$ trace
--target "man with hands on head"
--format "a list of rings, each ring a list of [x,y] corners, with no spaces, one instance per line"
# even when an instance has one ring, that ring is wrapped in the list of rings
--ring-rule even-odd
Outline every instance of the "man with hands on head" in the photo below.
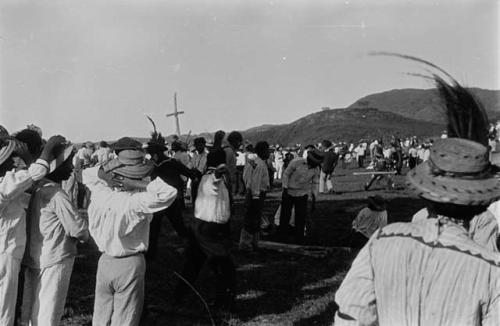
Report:
[[[11,137],[0,137],[0,325],[10,326],[14,324],[18,285],[18,277],[26,243],[26,211],[29,201],[29,195],[24,193],[37,181],[43,178],[49,171],[49,164],[63,149],[62,145],[67,141],[61,136],[53,136],[47,142],[38,159],[30,154],[27,145]]]
[[[144,254],[148,249],[150,225],[154,212],[164,209],[173,203],[177,195],[177,190],[159,178],[150,181],[150,174],[153,170],[153,164],[145,158],[141,143],[128,137],[122,137],[113,146],[118,157],[106,163],[83,171],[83,182],[91,191],[91,201],[88,209],[89,219],[89,231],[102,254],[97,269],[93,325],[130,326],[139,325],[144,302],[144,281],[146,266]]]

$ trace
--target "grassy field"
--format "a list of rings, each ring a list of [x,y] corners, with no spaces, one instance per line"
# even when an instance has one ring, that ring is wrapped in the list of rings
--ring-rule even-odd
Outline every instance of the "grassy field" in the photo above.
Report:
[[[326,258],[315,258],[298,254],[264,250],[256,254],[244,255],[234,249],[234,259],[237,265],[237,306],[233,315],[214,316],[216,325],[331,325],[336,309],[334,295],[354,257],[351,252],[344,250],[333,250]],[[356,169],[339,169],[334,178],[334,188],[339,193],[319,196],[315,211],[311,217],[310,231],[306,240],[308,244],[332,247],[343,247],[349,244],[350,225],[357,212],[365,205],[366,197],[377,193],[388,199],[389,222],[408,220],[411,215],[423,206],[422,202],[403,189],[404,177],[399,176],[395,178],[397,190],[385,190],[382,185],[375,184],[372,191],[363,191],[363,185],[370,176],[352,176]],[[147,306],[150,312],[142,325],[210,325],[211,321],[200,299],[193,293],[188,296],[186,304],[180,307],[173,305],[172,298],[173,289],[179,280],[174,271],[180,271],[183,263],[182,249],[179,240],[165,220],[160,241],[158,258],[148,266],[146,285]],[[76,260],[62,326],[91,325],[91,320],[94,297],[95,276],[99,254],[93,244],[87,244],[80,247],[80,254]],[[202,296],[210,303],[215,279],[209,270],[204,269],[195,285]],[[236,212],[232,225],[232,236],[235,243],[238,239],[244,211],[242,198],[236,198]],[[273,216],[279,204],[280,191],[277,189],[269,194],[263,214]],[[188,222],[193,213],[187,209],[185,217]]]

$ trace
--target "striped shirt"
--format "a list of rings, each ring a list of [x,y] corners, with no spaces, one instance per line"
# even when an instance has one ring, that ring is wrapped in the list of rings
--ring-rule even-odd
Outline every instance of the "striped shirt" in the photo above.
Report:
[[[418,223],[397,223],[389,225],[375,233],[356,258],[335,296],[339,309],[336,315],[335,326],[350,325],[395,325],[399,326],[422,325],[462,326],[469,325],[500,325],[500,255],[484,248],[470,239],[467,230],[453,223],[445,223],[437,219],[432,218]]]

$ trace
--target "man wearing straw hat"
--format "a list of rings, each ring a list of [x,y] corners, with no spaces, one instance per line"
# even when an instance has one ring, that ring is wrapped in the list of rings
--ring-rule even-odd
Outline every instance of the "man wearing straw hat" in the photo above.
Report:
[[[168,207],[176,198],[177,190],[157,177],[149,183],[148,178],[153,169],[153,164],[146,160],[141,143],[128,137],[123,137],[113,145],[117,158],[101,166],[87,169],[83,171],[83,182],[91,190],[91,201],[88,209],[90,233],[102,253],[97,269],[93,325],[134,326],[139,324],[144,300],[144,281],[146,265],[144,255],[148,248],[149,231],[153,213]]]
[[[335,296],[339,308],[336,314],[336,325],[500,325],[500,255],[475,242],[468,233],[470,221],[476,216],[484,212],[490,203],[500,198],[500,181],[492,172],[488,156],[486,133],[487,117],[481,105],[468,90],[462,87],[448,74],[432,65],[452,80],[450,84],[437,75],[433,75],[439,93],[447,109],[449,138],[437,140],[430,151],[429,160],[419,165],[407,174],[407,185],[426,201],[428,209],[437,218],[429,218],[417,223],[395,223],[375,232],[356,258]]]
[[[42,179],[49,171],[49,164],[58,153],[60,146],[65,140],[60,136],[54,136],[49,139],[42,152],[39,159],[32,163],[33,158],[28,152],[26,144],[20,142],[12,138],[0,138],[0,325],[12,326],[14,322],[18,285],[18,277],[26,243],[26,216],[25,209],[27,208],[29,196],[23,192],[32,186],[34,181]],[[29,166],[29,169],[20,169],[20,166]]]
[[[59,324],[64,311],[64,306],[77,249],[77,241],[87,241],[89,235],[87,218],[81,216],[60,184],[64,180],[69,178],[73,169],[72,159],[74,154],[73,145],[67,143],[58,157],[51,162],[49,174],[35,184],[27,213],[27,244],[23,262],[26,267],[22,308],[22,324],[55,326]]]

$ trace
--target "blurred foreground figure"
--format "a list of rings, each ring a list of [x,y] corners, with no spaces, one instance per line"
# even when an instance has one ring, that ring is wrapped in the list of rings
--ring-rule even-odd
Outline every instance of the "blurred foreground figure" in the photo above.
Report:
[[[54,136],[49,139],[38,159],[28,149],[32,144],[22,142],[4,134],[0,139],[0,325],[10,326],[14,324],[18,285],[18,279],[21,263],[26,245],[26,210],[28,206],[30,196],[25,191],[32,187],[33,183],[42,179],[49,171],[49,163],[58,155],[61,144],[66,140],[60,136]]]
[[[407,174],[408,186],[427,202],[427,209],[437,217],[429,218],[417,223],[395,223],[376,231],[358,255],[335,296],[339,309],[336,314],[335,325],[408,325],[500,325],[500,255],[475,242],[469,233],[469,223],[475,216],[484,212],[489,204],[500,197],[500,180],[491,172],[486,145],[487,118],[483,108],[474,98],[471,93],[446,74],[451,80],[450,84],[433,74],[438,90],[447,109],[449,138],[437,140],[431,150],[429,160],[419,165]]]

